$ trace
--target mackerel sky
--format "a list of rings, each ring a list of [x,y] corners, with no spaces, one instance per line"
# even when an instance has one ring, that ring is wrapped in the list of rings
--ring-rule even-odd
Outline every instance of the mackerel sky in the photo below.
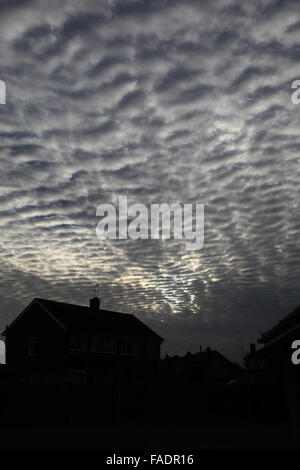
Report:
[[[163,352],[181,354],[198,351],[200,345],[214,347],[236,361],[258,336],[300,303],[299,195],[300,189],[300,106],[291,102],[291,83],[300,77],[300,1],[252,1],[100,0],[45,1],[0,0],[0,79],[5,81],[7,89],[6,105],[0,105],[0,251],[1,294],[0,323],[1,331],[35,296],[86,305],[94,292],[93,285],[99,282],[102,308],[135,314],[166,339]],[[119,195],[128,196],[128,203],[205,203],[205,242],[202,250],[188,252],[181,240],[99,240],[96,236],[96,207],[103,203],[117,203]]]

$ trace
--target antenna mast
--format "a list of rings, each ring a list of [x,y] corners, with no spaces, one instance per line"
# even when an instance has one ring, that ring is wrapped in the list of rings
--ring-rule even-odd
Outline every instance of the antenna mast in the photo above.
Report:
[[[98,298],[99,290],[99,284],[95,284],[95,288],[96,298]]]

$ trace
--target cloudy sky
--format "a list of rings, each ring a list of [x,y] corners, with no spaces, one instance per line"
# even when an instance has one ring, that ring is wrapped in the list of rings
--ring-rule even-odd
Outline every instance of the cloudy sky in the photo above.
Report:
[[[300,78],[300,10],[298,1],[261,0],[257,1],[95,0],[0,0],[0,79],[6,81],[7,105],[0,105],[1,184],[0,211],[1,288],[0,325],[2,330],[35,296],[87,305],[96,281],[100,284],[101,305],[105,308],[135,314],[165,338],[164,352],[181,354],[198,350],[200,344],[218,349],[233,359],[238,359],[252,341],[300,303],[299,278],[300,107],[291,102],[291,82]],[[116,202],[119,195],[128,196],[128,203],[205,203],[205,243],[202,250],[188,252],[181,240],[99,240],[96,236],[96,207],[102,203]]]

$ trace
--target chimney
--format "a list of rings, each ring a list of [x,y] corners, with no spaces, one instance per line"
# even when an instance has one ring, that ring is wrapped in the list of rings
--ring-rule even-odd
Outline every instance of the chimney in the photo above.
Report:
[[[256,351],[256,347],[254,343],[251,343],[250,346],[250,352],[251,356],[253,353],[254,355]]]
[[[95,311],[100,310],[100,298],[96,297],[94,297],[90,299],[90,309],[95,310]]]

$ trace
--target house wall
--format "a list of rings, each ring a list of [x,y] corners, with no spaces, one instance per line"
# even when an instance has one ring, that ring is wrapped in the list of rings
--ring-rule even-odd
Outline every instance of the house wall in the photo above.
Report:
[[[135,338],[141,345],[139,353],[133,354],[122,353],[121,344],[125,338],[117,337],[117,346],[115,351],[111,353],[94,352],[91,347],[93,334],[81,332],[67,332],[35,302],[27,311],[8,331],[6,335],[6,353],[7,365],[12,369],[20,371],[24,376],[39,380],[64,380],[68,378],[72,381],[85,381],[95,383],[130,383],[138,381],[147,382],[151,381],[157,374],[160,352],[159,342],[141,338]],[[70,337],[78,334],[82,337],[84,346],[83,350],[76,351],[70,349]],[[28,355],[28,338],[39,338],[39,351],[37,356]]]
[[[72,371],[76,370],[87,371],[87,381],[93,381],[97,383],[115,383],[120,380],[123,383],[130,383],[138,381],[150,381],[157,375],[160,355],[160,348],[157,342],[153,353],[151,355],[146,352],[146,343],[150,343],[148,339],[136,338],[140,343],[141,347],[139,352],[134,354],[125,354],[121,352],[120,343],[125,338],[116,337],[116,351],[111,353],[103,352],[96,352],[91,349],[92,335],[86,335],[86,350],[81,352],[67,351],[65,363],[67,370]]]
[[[30,308],[7,333],[6,338],[6,364],[12,368],[23,371],[28,369],[33,370],[40,371],[44,369],[58,371],[62,369],[64,364],[62,360],[66,350],[66,339],[64,330],[37,304],[33,304]],[[39,356],[28,356],[28,338],[35,338],[39,338]]]

